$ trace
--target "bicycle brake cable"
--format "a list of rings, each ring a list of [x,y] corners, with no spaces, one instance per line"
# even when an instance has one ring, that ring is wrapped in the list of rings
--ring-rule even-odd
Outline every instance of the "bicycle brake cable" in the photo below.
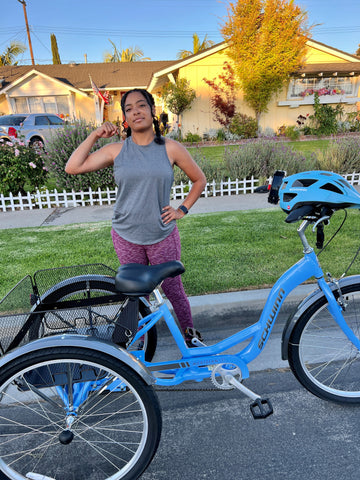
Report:
[[[317,254],[318,257],[328,246],[333,240],[342,228],[347,218],[347,212],[345,209],[344,212],[345,213],[344,218],[342,222],[338,228],[335,232],[327,242],[321,249]]]

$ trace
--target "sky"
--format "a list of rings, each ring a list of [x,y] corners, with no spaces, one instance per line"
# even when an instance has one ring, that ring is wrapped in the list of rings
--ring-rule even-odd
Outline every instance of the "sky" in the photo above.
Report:
[[[112,51],[111,39],[119,50],[137,46],[143,51],[144,56],[154,60],[176,60],[179,50],[192,50],[192,36],[196,31],[201,41],[205,36],[216,43],[223,41],[220,31],[221,26],[226,19],[228,0],[26,0],[26,9],[30,31],[35,63],[40,64],[52,64],[50,34],[55,33],[62,63],[85,63],[85,54],[88,63],[102,62],[104,53]],[[360,0],[295,0],[295,3],[308,12],[308,25],[315,25],[311,35],[313,39],[346,52],[354,54],[360,43]],[[0,54],[5,51],[12,41],[22,42],[28,47],[23,5],[17,0],[1,0],[0,35]],[[27,65],[31,64],[30,50],[27,48],[26,52],[17,58],[19,64]]]

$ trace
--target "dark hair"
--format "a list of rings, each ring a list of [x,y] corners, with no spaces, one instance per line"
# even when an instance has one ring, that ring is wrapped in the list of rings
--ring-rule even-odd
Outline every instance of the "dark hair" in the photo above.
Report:
[[[121,105],[122,111],[126,119],[125,107],[125,103],[126,99],[129,94],[134,92],[138,92],[143,95],[148,104],[150,108],[153,120],[153,123],[155,131],[155,137],[154,142],[161,145],[165,143],[164,139],[161,135],[158,118],[153,114],[153,107],[155,107],[155,102],[153,97],[147,90],[143,89],[136,88],[127,92],[122,96],[121,101]],[[126,130],[127,137],[131,136],[131,129],[129,126]]]

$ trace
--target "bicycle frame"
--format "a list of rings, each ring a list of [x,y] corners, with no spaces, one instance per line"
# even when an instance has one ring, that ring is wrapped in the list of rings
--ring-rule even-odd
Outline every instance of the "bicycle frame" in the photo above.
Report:
[[[247,365],[259,355],[266,345],[283,303],[289,294],[298,286],[310,278],[315,277],[319,287],[324,294],[328,301],[328,308],[332,316],[355,346],[360,350],[360,342],[347,325],[342,314],[342,310],[325,279],[316,254],[305,238],[305,231],[310,222],[305,219],[297,230],[304,247],[304,257],[290,268],[280,277],[271,290],[259,320],[254,324],[211,346],[188,348],[180,331],[168,307],[162,300],[160,294],[157,295],[157,300],[162,302],[156,311],[139,322],[140,328],[132,342],[136,342],[158,321],[163,317],[182,355],[181,359],[171,360],[164,362],[146,362],[142,350],[133,354],[152,372],[172,373],[171,378],[156,377],[156,384],[166,386],[177,385],[188,380],[199,381],[210,376],[212,368],[218,364],[233,364],[240,368],[243,379],[249,377],[249,371]],[[222,354],[227,350],[246,341],[247,345],[236,354]]]

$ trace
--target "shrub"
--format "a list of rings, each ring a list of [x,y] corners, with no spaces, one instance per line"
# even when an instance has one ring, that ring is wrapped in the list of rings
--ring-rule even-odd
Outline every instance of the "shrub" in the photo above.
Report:
[[[314,125],[314,133],[318,135],[329,135],[337,133],[338,127],[338,121],[339,117],[343,114],[343,107],[339,104],[334,108],[330,105],[320,103],[319,94],[315,91],[314,98],[314,114],[309,117]]]
[[[208,182],[214,181],[220,181],[224,178],[225,174],[225,168],[222,162],[216,159],[208,160],[205,155],[201,155],[200,151],[193,154],[193,158],[202,170],[204,173]],[[182,183],[180,182],[186,183],[190,180],[185,173],[179,168],[176,165],[174,168],[174,175],[175,185]]]
[[[189,131],[183,139],[184,142],[191,143],[198,143],[202,141],[202,139],[198,134],[194,134],[190,132]]]
[[[295,151],[289,146],[271,139],[261,139],[247,142],[235,149],[226,149],[224,162],[228,173],[231,179],[240,178],[238,179],[247,178],[253,176],[257,178],[267,178],[272,175],[276,169],[286,170],[288,175],[301,171],[316,169],[317,161],[316,157],[312,155],[308,158],[304,157],[300,152]]]
[[[250,138],[256,138],[257,134],[258,126],[256,120],[252,117],[245,115],[246,114],[237,113],[232,119],[229,128],[230,132],[237,135],[241,138],[247,139]]]
[[[32,148],[26,145],[21,140],[15,139],[11,142],[0,140],[0,192],[7,196],[10,192],[15,194],[19,192],[25,194],[27,190],[31,193],[43,186],[47,176],[47,169],[40,154]]]
[[[93,189],[115,188],[115,184],[112,166],[99,171],[80,175],[68,175],[65,171],[65,166],[69,158],[73,152],[88,136],[96,127],[91,124],[87,124],[83,121],[79,121],[72,125],[67,125],[61,131],[57,131],[47,146],[47,150],[44,154],[45,163],[48,167],[49,171],[54,176],[57,188],[69,190],[73,189],[77,191],[85,190],[90,187]],[[114,138],[110,139],[99,139],[92,148],[91,152],[97,150],[107,143],[114,141]],[[117,137],[115,141],[120,141]]]
[[[360,171],[360,137],[345,137],[347,138],[334,139],[330,141],[327,149],[319,155],[319,168],[324,170],[333,171],[342,174],[356,172]]]
[[[293,126],[287,126],[285,129],[285,136],[291,140],[295,141],[299,139],[300,137],[300,131],[296,126],[292,125]]]

